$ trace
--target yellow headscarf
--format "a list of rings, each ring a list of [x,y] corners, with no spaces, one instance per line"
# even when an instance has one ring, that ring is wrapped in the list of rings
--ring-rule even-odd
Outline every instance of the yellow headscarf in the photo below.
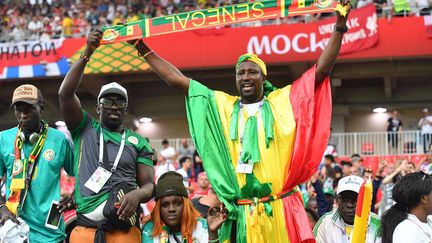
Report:
[[[256,54],[248,53],[247,53],[240,56],[236,64],[236,69],[242,62],[246,61],[250,61],[253,62],[259,66],[262,72],[265,76],[267,76],[267,72],[266,65],[263,60],[259,58]]]
[[[267,70],[266,65],[263,60],[259,58],[256,54],[248,53],[240,56],[236,64],[236,69],[242,62],[246,61],[250,61],[253,62],[259,66],[264,76],[267,76]],[[269,93],[277,89],[277,88],[272,85],[268,80],[265,80],[264,85],[264,95],[267,96],[268,96]]]

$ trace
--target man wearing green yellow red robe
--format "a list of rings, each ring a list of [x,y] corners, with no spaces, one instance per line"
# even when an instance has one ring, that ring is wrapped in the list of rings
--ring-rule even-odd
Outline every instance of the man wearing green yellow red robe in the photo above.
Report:
[[[343,35],[347,29],[346,24],[347,18],[337,14],[335,29],[326,47],[316,64],[290,85],[277,90],[267,80],[267,69],[265,63],[254,54],[241,55],[236,65],[236,85],[240,96],[232,96],[220,91],[213,91],[200,83],[185,76],[174,66],[160,57],[141,40],[131,42],[156,73],[168,84],[184,91],[186,95],[186,106],[190,131],[214,190],[229,212],[229,218],[220,230],[218,239],[208,239],[212,242],[315,242],[307,220],[300,194],[296,189],[297,185],[306,181],[317,169],[328,140],[331,115],[331,100],[329,75],[339,52]],[[96,41],[101,39],[101,31],[95,31],[91,33]],[[343,6],[350,3],[346,0],[342,0]]]

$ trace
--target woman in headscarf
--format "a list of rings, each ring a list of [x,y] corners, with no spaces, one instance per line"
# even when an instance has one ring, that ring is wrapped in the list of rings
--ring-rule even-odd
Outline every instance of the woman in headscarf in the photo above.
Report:
[[[218,230],[227,217],[224,207],[218,208],[211,208],[206,220],[201,218],[199,212],[193,207],[192,203],[188,197],[188,193],[183,183],[183,177],[177,172],[171,171],[164,174],[159,178],[155,191],[155,196],[156,204],[154,209],[151,214],[151,220],[144,226],[142,234],[142,243],[159,242],[163,243],[174,242],[180,243],[199,242],[219,242],[218,234]]]

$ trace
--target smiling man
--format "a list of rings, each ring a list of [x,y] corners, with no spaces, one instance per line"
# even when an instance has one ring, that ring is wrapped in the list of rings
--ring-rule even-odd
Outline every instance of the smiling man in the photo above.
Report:
[[[62,83],[59,92],[60,109],[68,128],[71,132],[75,146],[76,169],[79,173],[76,177],[75,198],[78,206],[77,211],[77,226],[72,232],[70,242],[137,242],[141,242],[141,235],[137,218],[140,203],[144,203],[152,198],[154,187],[153,151],[146,139],[123,126],[124,119],[128,109],[128,97],[126,89],[116,82],[103,85],[97,98],[96,111],[99,116],[99,121],[95,119],[81,107],[76,91],[81,81],[84,69],[90,55],[95,51],[98,46],[93,33],[88,36],[86,49],[80,59],[73,65]],[[111,194],[126,189],[131,191],[124,195],[120,201],[112,205],[110,199],[121,194]],[[115,220],[110,220],[114,210],[114,215]]]
[[[47,227],[45,223],[53,201],[60,201],[60,178],[62,167],[69,175],[73,175],[73,155],[71,146],[62,132],[49,127],[47,122],[41,119],[44,109],[44,100],[41,92],[36,86],[25,84],[16,88],[13,94],[11,105],[18,123],[17,127],[0,132],[0,176],[6,176],[6,199],[0,201],[1,228],[8,220],[19,223],[16,217],[20,217],[20,224],[30,226],[29,242],[62,242],[66,235],[63,218],[58,226]],[[2,240],[18,228],[12,228],[8,231],[10,225],[2,227],[1,233]],[[14,239],[9,238],[10,242],[21,242],[22,238],[16,235]]]
[[[343,177],[338,183],[336,201],[337,199],[338,208],[322,216],[315,226],[314,233],[317,243],[335,242],[342,243],[347,243],[351,242],[352,235],[358,194],[361,186],[364,180],[360,177],[352,175],[351,176]],[[371,213],[366,238],[366,243],[376,243],[381,242],[380,230],[381,226],[380,221],[375,213]]]

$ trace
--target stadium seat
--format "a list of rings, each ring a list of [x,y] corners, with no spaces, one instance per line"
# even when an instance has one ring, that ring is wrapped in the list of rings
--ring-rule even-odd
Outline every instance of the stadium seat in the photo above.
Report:
[[[374,154],[374,144],[372,143],[363,143],[361,149],[361,153],[365,155],[370,155]]]

